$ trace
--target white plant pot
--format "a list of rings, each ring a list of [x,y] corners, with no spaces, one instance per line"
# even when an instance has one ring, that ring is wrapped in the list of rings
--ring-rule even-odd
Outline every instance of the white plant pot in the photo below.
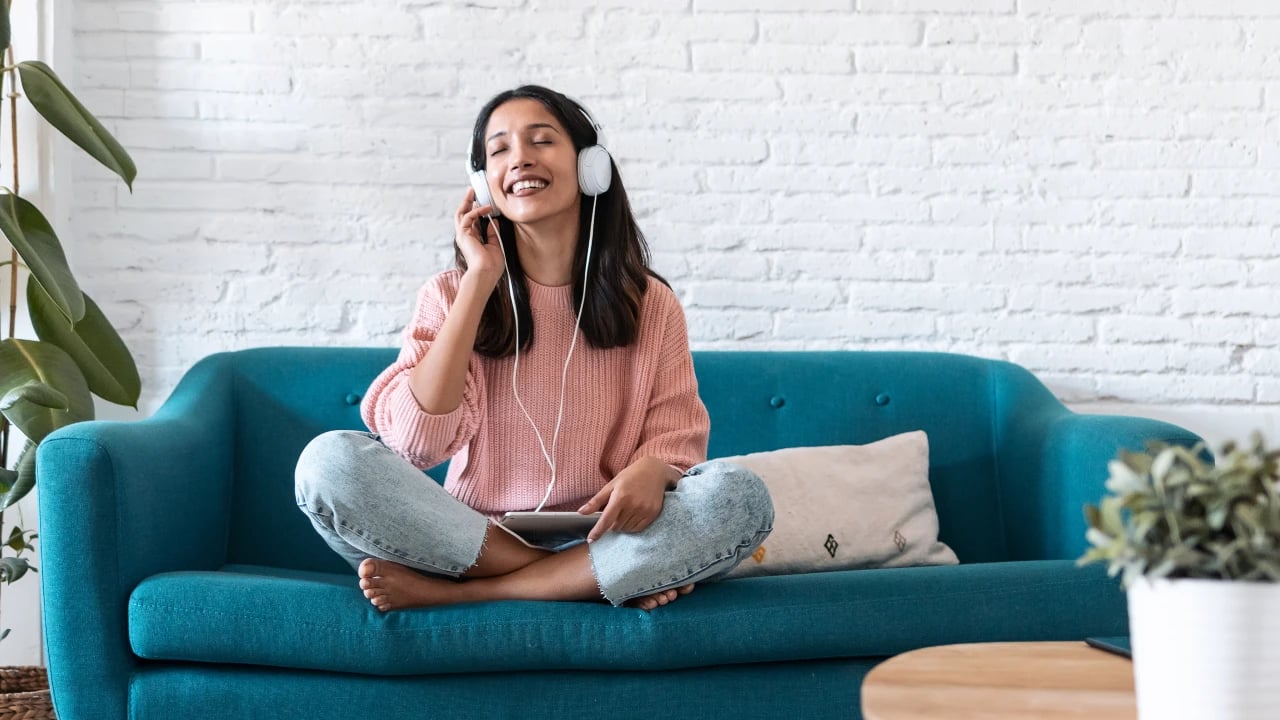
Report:
[[[1274,720],[1280,717],[1280,583],[1266,583],[1189,579],[1151,581],[1142,577],[1128,591],[1129,619],[1139,720],[1211,719],[1216,720]]]

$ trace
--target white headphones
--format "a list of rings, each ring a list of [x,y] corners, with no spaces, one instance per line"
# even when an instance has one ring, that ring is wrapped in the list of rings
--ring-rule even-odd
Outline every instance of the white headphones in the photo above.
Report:
[[[604,135],[602,129],[579,102],[569,99],[597,132],[597,143],[578,151],[578,178],[580,191],[590,197],[595,197],[607,191],[611,185],[612,171],[611,157],[604,146]],[[484,169],[474,170],[473,141],[468,147],[467,170],[471,185],[475,191],[476,201],[479,205],[493,205],[492,218],[501,214],[493,202]]]

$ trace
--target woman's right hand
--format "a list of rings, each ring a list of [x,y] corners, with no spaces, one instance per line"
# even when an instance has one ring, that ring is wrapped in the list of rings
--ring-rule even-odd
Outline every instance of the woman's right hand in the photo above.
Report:
[[[487,224],[487,242],[482,242],[479,228],[481,217],[493,211],[491,205],[475,205],[475,189],[469,188],[455,215],[455,241],[461,250],[467,266],[466,274],[475,273],[479,276],[497,282],[505,268],[504,254],[498,239],[496,218]]]

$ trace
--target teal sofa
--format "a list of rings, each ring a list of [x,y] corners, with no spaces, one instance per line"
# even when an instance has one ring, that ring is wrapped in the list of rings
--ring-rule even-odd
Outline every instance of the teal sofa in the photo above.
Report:
[[[302,447],[321,431],[362,427],[357,406],[371,379],[394,359],[394,349],[265,348],[210,356],[193,367],[153,418],[131,423],[89,422],[62,429],[43,442],[38,457],[44,631],[54,704],[61,720],[262,718],[307,720],[433,718],[858,718],[863,675],[888,656],[925,646],[976,641],[1067,640],[1127,633],[1124,595],[1101,567],[1073,567],[1085,544],[1081,506],[1102,495],[1107,462],[1121,448],[1140,449],[1149,438],[1188,444],[1197,438],[1178,427],[1145,419],[1073,414],[1024,369],[1007,363],[949,354],[848,352],[696,352],[700,391],[712,418],[710,457],[804,445],[861,444],[913,429],[927,430],[931,449],[931,480],[943,538],[962,560],[959,566],[882,569],[732,580],[711,584],[653,613],[589,603],[499,602],[379,614],[363,599],[350,570],[317,536],[293,499],[293,469]]]

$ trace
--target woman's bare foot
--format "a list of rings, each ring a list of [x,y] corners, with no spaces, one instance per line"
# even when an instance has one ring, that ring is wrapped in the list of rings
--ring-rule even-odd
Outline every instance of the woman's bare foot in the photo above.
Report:
[[[695,584],[691,584],[674,589],[665,590],[654,594],[633,599],[625,603],[629,606],[648,611],[672,602],[682,595],[686,595],[693,591]]]
[[[454,597],[458,583],[447,579],[429,577],[410,568],[387,560],[368,558],[362,561],[358,569],[359,585],[365,596],[375,608],[382,612],[392,610],[445,604],[456,601]]]

